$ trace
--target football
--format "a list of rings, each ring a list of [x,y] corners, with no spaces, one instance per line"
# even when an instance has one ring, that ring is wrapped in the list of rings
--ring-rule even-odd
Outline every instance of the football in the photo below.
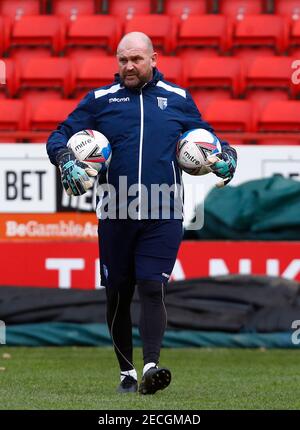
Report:
[[[217,153],[221,152],[221,143],[215,135],[207,130],[199,128],[200,129],[193,129],[186,132],[181,136],[177,144],[177,160],[180,168],[187,173],[193,175],[204,175],[211,172],[210,165],[213,163],[207,159]]]
[[[99,172],[101,170],[105,170],[110,162],[112,153],[111,146],[107,138],[101,133],[95,130],[83,130],[76,133],[71,137],[67,143],[67,145],[73,152],[77,159],[81,161],[86,163]]]

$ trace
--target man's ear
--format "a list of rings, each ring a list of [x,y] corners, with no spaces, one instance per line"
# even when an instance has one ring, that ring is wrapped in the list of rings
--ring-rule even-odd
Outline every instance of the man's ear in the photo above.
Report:
[[[153,52],[152,56],[151,54],[151,65],[152,67],[156,67],[157,63],[158,54],[156,52]]]

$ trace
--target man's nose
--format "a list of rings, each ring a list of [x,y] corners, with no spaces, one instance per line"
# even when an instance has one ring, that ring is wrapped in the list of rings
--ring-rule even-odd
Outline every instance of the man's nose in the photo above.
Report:
[[[133,68],[133,63],[129,61],[128,61],[126,65],[127,70],[132,70]]]

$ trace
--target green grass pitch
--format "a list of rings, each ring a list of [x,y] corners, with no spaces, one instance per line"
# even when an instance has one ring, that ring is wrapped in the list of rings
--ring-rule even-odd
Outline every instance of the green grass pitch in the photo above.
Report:
[[[294,350],[230,349],[207,349],[203,348],[175,349],[162,349],[161,365],[169,367],[172,371],[172,382],[168,388],[151,396],[142,396],[138,394],[117,394],[116,389],[119,382],[119,372],[112,348],[82,347],[41,347],[33,348],[0,346],[0,409],[75,409],[110,410],[114,409],[139,410],[149,410],[258,409],[300,409],[300,372],[299,367],[300,351]],[[142,367],[141,350],[137,348],[134,352],[137,369],[140,374]]]

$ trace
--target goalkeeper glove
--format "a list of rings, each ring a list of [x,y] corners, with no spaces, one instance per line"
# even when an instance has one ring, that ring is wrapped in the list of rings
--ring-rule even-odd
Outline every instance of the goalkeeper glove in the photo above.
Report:
[[[77,196],[84,194],[87,190],[93,186],[93,181],[89,178],[92,177],[97,176],[98,172],[87,164],[76,159],[76,158],[72,151],[71,151],[66,148],[59,152],[56,158],[57,163],[61,173],[61,178],[63,186],[66,191],[68,195],[72,195]]]
[[[213,155],[208,157],[208,160],[212,163],[210,166],[211,169],[216,176],[220,177],[224,180],[217,184],[217,187],[222,187],[228,184],[232,179],[234,175],[236,169],[237,163],[237,154],[235,149],[228,145],[224,145],[222,148],[222,152]]]

